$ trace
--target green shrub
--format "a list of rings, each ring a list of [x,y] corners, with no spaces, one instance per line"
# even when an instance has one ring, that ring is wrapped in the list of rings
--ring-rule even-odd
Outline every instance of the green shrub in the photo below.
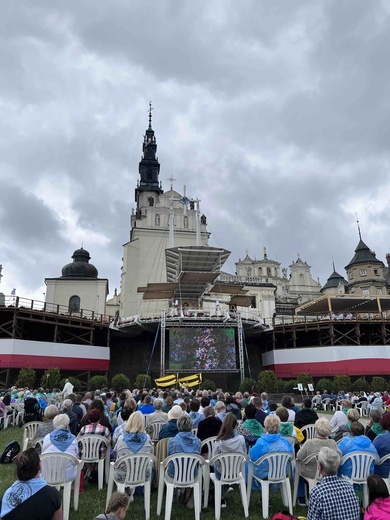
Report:
[[[97,375],[90,378],[88,385],[89,390],[93,390],[100,389],[104,387],[108,386],[108,381],[106,376],[101,375]]]
[[[137,389],[150,388],[151,388],[152,384],[152,380],[150,375],[144,374],[138,374],[135,379],[135,383],[134,384]]]
[[[351,388],[351,379],[349,376],[343,375],[338,375],[334,377],[333,382],[333,388],[334,388],[336,392],[343,390],[347,393]]]
[[[58,387],[61,379],[60,369],[56,368],[51,368],[46,370],[41,379],[41,386],[44,388],[54,388]]]
[[[306,387],[307,389],[308,385],[309,384],[313,384],[313,380],[312,376],[308,373],[300,373],[297,377],[297,383],[298,383],[302,384],[304,388]]]
[[[118,392],[122,392],[125,389],[129,389],[130,387],[130,381],[128,377],[123,374],[117,374],[112,378],[111,382],[111,386]]]
[[[36,372],[34,369],[30,368],[22,368],[19,372],[18,377],[16,382],[16,386],[21,388],[28,387],[31,389],[34,389],[34,387],[36,379]]]
[[[372,378],[371,387],[371,391],[376,392],[381,392],[388,389],[387,388],[388,386],[385,379],[383,377],[379,376],[375,376]]]
[[[199,387],[200,390],[207,390],[216,391],[216,385],[214,381],[210,379],[206,379],[202,381]]]
[[[264,391],[268,393],[276,393],[279,391],[278,384],[278,380],[273,370],[264,370],[259,373],[258,380],[259,391],[262,392]]]
[[[282,383],[280,388],[279,391],[279,392],[284,394],[291,393],[295,393],[295,389],[293,388],[297,387],[297,381],[294,379],[290,380],[279,380],[280,383]]]
[[[362,391],[369,392],[370,390],[370,384],[366,380],[362,378],[358,378],[353,384],[352,382],[352,390],[355,392]]]
[[[315,390],[321,392],[321,394],[326,390],[329,392],[331,392],[333,388],[333,382],[331,379],[327,378],[320,378],[315,386]]]
[[[240,393],[248,392],[250,393],[259,391],[258,384],[254,379],[247,377],[245,378],[244,378],[240,384],[239,389]]]

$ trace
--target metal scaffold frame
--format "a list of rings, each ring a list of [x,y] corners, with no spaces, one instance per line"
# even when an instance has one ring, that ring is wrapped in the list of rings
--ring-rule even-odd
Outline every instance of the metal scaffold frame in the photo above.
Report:
[[[166,317],[166,311],[161,311],[161,327],[160,350],[160,378],[166,375],[165,361],[166,347],[166,329],[173,328],[196,328],[208,326],[215,328],[237,328],[238,342],[238,350],[239,366],[238,370],[240,374],[240,380],[242,381],[245,375],[244,362],[243,331],[241,316],[240,312],[237,312],[235,321],[229,321],[229,323],[220,322],[200,321],[186,321],[182,320],[180,324],[176,322],[167,322]],[[228,370],[223,370],[203,371],[208,373],[217,372],[223,373],[224,372],[234,372],[230,369]],[[191,370],[186,370],[186,372],[191,372]],[[200,370],[196,370],[197,373]]]

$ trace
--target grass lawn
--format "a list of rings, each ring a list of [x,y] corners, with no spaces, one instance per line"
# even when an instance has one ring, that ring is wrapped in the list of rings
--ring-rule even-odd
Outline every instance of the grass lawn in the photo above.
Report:
[[[97,486],[85,482],[85,492],[79,497],[79,509],[77,513],[70,509],[70,520],[92,520],[96,516],[104,511],[107,490],[106,485],[101,491],[97,491]],[[232,520],[238,516],[244,518],[238,487],[236,485],[231,493],[226,494],[227,507],[221,510],[221,519]],[[13,464],[2,464],[0,468],[0,497],[15,479],[15,468]],[[11,427],[0,431],[0,454],[10,440],[16,440],[22,445],[22,427]],[[128,510],[127,518],[141,520],[145,518],[143,497],[136,497]],[[195,511],[187,509],[183,504],[178,502],[172,506],[172,520],[193,520]],[[259,502],[261,496],[260,492],[252,491],[249,512],[249,520],[258,520],[262,517]],[[283,509],[281,500],[280,493],[271,494],[270,514]],[[151,498],[151,520],[157,520],[157,518],[164,518],[164,503],[161,517],[157,517],[156,511],[157,503],[157,491],[153,490]],[[215,518],[213,506],[201,510],[201,517],[206,520],[211,520]],[[296,516],[307,516],[307,508],[298,506],[293,510]]]

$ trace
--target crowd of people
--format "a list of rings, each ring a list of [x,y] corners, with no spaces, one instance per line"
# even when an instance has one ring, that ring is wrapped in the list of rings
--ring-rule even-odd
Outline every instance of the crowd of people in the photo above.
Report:
[[[59,452],[80,456],[80,439],[87,434],[103,436],[109,442],[101,444],[101,458],[109,445],[112,460],[136,453],[153,453],[158,440],[167,439],[167,455],[190,453],[211,457],[226,453],[248,453],[251,461],[255,462],[266,453],[290,452],[302,465],[298,489],[298,502],[303,506],[308,506],[308,520],[360,520],[362,511],[359,499],[348,479],[351,475],[351,462],[339,464],[343,456],[358,450],[368,451],[380,458],[390,453],[390,412],[373,408],[369,413],[369,423],[364,427],[354,396],[340,392],[341,406],[332,416],[319,416],[315,398],[305,398],[299,408],[291,395],[284,395],[279,404],[269,399],[266,392],[259,394],[180,390],[126,390],[118,394],[112,389],[97,390],[83,394],[74,393],[71,383],[67,380],[62,392],[47,393],[40,389],[33,392],[12,388],[3,397],[9,405],[0,408],[5,414],[13,402],[30,399],[35,399],[34,410],[43,420],[35,435],[36,439],[43,438],[42,453]],[[47,515],[38,517],[58,519],[62,515],[59,495],[47,488],[37,452],[34,448],[30,448],[16,457],[18,480],[7,490],[2,499],[0,518],[12,519],[24,518],[18,514],[31,504],[32,510],[41,495],[47,497]],[[364,513],[364,520],[390,518],[390,499],[385,480],[389,476],[390,459],[379,466],[373,462],[367,482],[370,495],[369,504]],[[128,505],[141,490],[129,488],[126,495],[114,494],[106,514],[97,518],[124,518]],[[85,480],[93,486],[98,480],[97,465],[85,465]],[[318,470],[322,478],[308,496],[305,478],[314,478]],[[254,466],[254,475],[261,479],[267,478],[268,462]],[[302,428],[310,424],[315,425],[315,437],[308,439]],[[118,465],[115,476],[117,481],[124,481],[125,466]],[[216,437],[209,454],[205,445],[202,451],[201,442],[211,437]],[[183,500],[188,507],[193,507],[192,493],[184,493]],[[223,489],[221,507],[227,507],[226,496],[230,489]],[[27,482],[35,491],[30,498],[24,491]],[[218,460],[213,467],[217,479],[221,473]],[[386,404],[389,397],[386,391],[380,396],[382,404]],[[75,469],[70,464],[68,479],[73,481]],[[174,467],[171,463],[167,469],[168,476],[173,476]],[[259,490],[258,480],[252,479],[252,489]],[[318,455],[305,465],[303,461],[312,454]],[[159,425],[158,437],[154,439],[156,423]]]

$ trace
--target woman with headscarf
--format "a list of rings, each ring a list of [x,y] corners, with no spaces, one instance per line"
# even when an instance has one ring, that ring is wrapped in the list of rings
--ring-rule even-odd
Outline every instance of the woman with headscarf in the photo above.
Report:
[[[67,414],[61,414],[54,417],[53,422],[54,430],[46,435],[43,441],[42,453],[66,453],[72,455],[77,458],[78,456],[78,446],[76,437],[69,430],[69,424],[70,420]],[[66,481],[70,482],[76,477],[77,469],[71,462],[69,462],[66,469]]]
[[[41,477],[41,465],[38,453],[33,447],[25,451],[18,454],[13,461],[16,467],[17,480],[5,492],[2,498],[0,509],[0,518],[7,520],[24,520],[28,518],[30,520],[62,520],[63,516],[61,500],[61,496],[58,490],[51,486],[47,485],[46,481]]]

